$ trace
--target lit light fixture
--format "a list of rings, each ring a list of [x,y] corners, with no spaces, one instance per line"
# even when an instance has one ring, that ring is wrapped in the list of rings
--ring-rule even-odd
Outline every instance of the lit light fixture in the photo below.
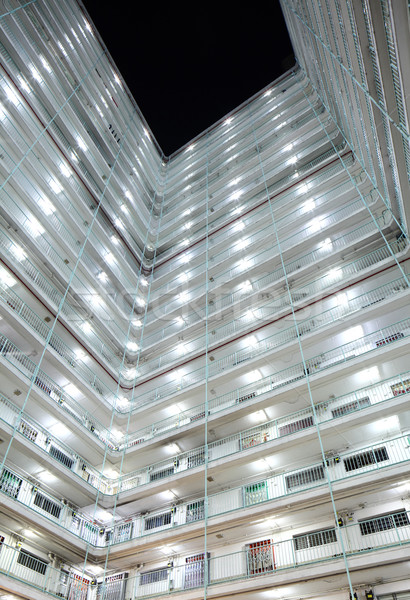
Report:
[[[250,347],[256,348],[258,345],[258,341],[256,337],[252,335],[253,336],[248,336],[246,339],[247,345],[252,346]]]
[[[30,92],[30,89],[28,85],[24,79],[22,78],[24,77],[20,77],[19,79],[20,83],[20,86],[24,91],[29,92]]]
[[[319,218],[314,218],[309,224],[308,226],[312,233],[315,232],[319,231],[321,228],[321,222]]]
[[[82,330],[87,334],[91,332],[92,331],[92,327],[90,323],[87,321],[85,321],[81,326]]]
[[[190,242],[190,240],[189,239],[185,239],[181,241],[181,245],[186,246],[188,246]]]
[[[185,345],[183,343],[179,343],[177,346],[178,353],[181,355],[185,354],[186,350]]]
[[[117,74],[115,72],[114,74],[114,78],[115,82],[119,85],[121,84],[121,82]]]
[[[64,437],[70,434],[72,434],[71,433],[70,429],[66,427],[63,423],[59,422],[55,423],[50,429],[50,431],[54,436],[59,437]]]
[[[121,220],[117,217],[114,219],[114,223],[117,228],[122,228],[120,229],[124,228],[124,226]]]
[[[118,245],[119,243],[119,239],[115,236],[111,236],[110,241],[111,239],[111,241],[114,245]]]
[[[182,302],[187,301],[189,299],[189,295],[187,291],[183,291],[178,295],[178,299]]]
[[[20,261],[25,260],[27,257],[23,249],[18,245],[14,243],[11,246],[10,250],[17,260]]]
[[[252,285],[250,281],[249,280],[245,280],[242,284],[240,290],[241,288],[241,291],[247,292],[251,290],[252,289]]]
[[[46,483],[51,483],[55,481],[56,479],[56,477],[50,472],[46,470],[40,471],[42,472],[37,473],[36,477],[40,479],[42,481]]]
[[[142,326],[142,321],[140,319],[136,319],[132,321],[132,324],[133,326],[138,328]]]
[[[125,192],[125,196],[128,200],[132,201],[133,199],[131,192],[128,190],[126,191]]]
[[[146,287],[148,285],[148,281],[147,280],[144,276],[141,276],[139,281],[141,285],[141,286]]]
[[[233,117],[228,117],[224,122],[225,125],[229,125],[233,120]]]
[[[38,200],[38,204],[41,209],[44,213],[47,216],[51,215],[56,209],[52,203],[46,198],[43,197]]]
[[[181,262],[185,264],[189,262],[191,258],[192,257],[188,254],[183,254],[180,259]]]
[[[320,247],[323,248],[329,248],[332,244],[331,238],[326,238],[323,242]]]
[[[80,148],[84,151],[88,150],[86,145],[82,139],[83,138],[78,137],[77,139],[77,143],[79,147]]]
[[[298,156],[294,156],[287,160],[286,164],[291,165],[296,164],[297,160],[298,160],[297,157]]]
[[[228,185],[231,187],[236,185],[240,182],[240,178],[239,177],[232,180]]]
[[[123,213],[125,214],[129,214],[129,211],[126,205],[122,204],[120,207]]]
[[[243,221],[239,221],[234,225],[234,229],[237,231],[242,231],[245,227],[245,223],[244,225]]]
[[[19,103],[19,99],[16,93],[9,87],[7,87],[6,90],[6,94],[9,101],[15,106],[17,106]]]
[[[147,304],[146,303],[145,299],[139,296],[136,299],[136,304],[141,307],[143,307]]]
[[[286,152],[290,151],[293,147],[293,143],[291,143],[289,144],[283,148],[283,151]]]
[[[82,360],[87,357],[86,356],[85,351],[80,348],[76,348],[74,352],[77,360]]]
[[[179,276],[179,280],[182,282],[186,282],[189,278],[187,274],[185,273],[181,273]]]
[[[69,176],[70,178],[71,173],[68,167],[63,163],[61,163],[60,166],[60,170],[63,175],[68,178]]]
[[[185,223],[184,227],[187,229],[190,229],[192,227],[193,223],[192,222],[189,222]]]
[[[35,218],[31,218],[28,222],[28,226],[30,230],[33,237],[37,237],[42,234],[44,233],[44,229],[40,224]]]
[[[310,187],[306,184],[302,184],[299,189],[299,192],[302,194],[304,194],[308,192],[309,188]]]
[[[235,245],[236,248],[240,250],[245,248],[250,244],[249,239],[240,239]]]
[[[10,287],[16,284],[18,282],[2,267],[0,267],[0,281],[4,284]]]
[[[181,316],[177,316],[179,317],[176,317],[175,322],[179,325],[180,325],[184,324],[184,320]]]
[[[175,494],[172,490],[164,490],[166,491],[162,492],[163,496],[167,499],[170,500],[174,499],[176,495]]]
[[[128,380],[132,380],[136,378],[137,374],[137,369],[133,368],[134,369],[127,369],[123,374],[124,378]]]
[[[232,194],[230,198],[231,200],[235,200],[239,199],[240,196],[243,195],[243,191],[241,190],[237,190]]]
[[[62,186],[55,180],[54,179],[50,179],[49,184],[50,187],[53,192],[57,194],[62,192],[63,190]]]
[[[268,90],[264,93],[263,97],[269,97],[271,95],[272,91],[273,90]]]
[[[183,212],[183,216],[189,216],[187,215],[191,214],[191,209],[189,208]]]
[[[135,352],[139,350],[139,346],[137,343],[130,341],[128,341],[126,345],[127,349],[131,352]]]
[[[181,449],[177,443],[170,443],[169,445],[168,443],[167,450],[172,454],[177,454],[181,452]]]
[[[187,147],[187,151],[191,151],[195,148],[195,144],[191,144],[191,145]]]
[[[33,77],[37,82],[42,82],[42,78],[38,71],[37,70],[33,65],[30,69]]]
[[[314,210],[315,207],[315,203],[314,199],[309,199],[303,206],[304,211],[307,212]]]
[[[97,275],[97,277],[100,281],[105,282],[106,282],[108,278],[107,274],[103,271],[100,271]]]
[[[46,70],[47,72],[51,73],[52,71],[52,70],[49,64],[43,56],[41,56],[40,59],[43,66]]]
[[[342,276],[342,269],[340,268],[333,268],[328,272],[327,276],[333,279],[336,279]]]
[[[107,252],[104,257],[106,262],[109,264],[113,264],[115,261],[114,255],[110,252]]]
[[[92,565],[87,567],[87,570],[93,574],[93,575],[97,576],[101,575],[104,571],[104,568],[100,566],[96,565]],[[105,519],[100,519],[103,520]]]
[[[246,269],[250,267],[250,260],[246,258],[244,258],[239,262],[239,266],[243,269]]]

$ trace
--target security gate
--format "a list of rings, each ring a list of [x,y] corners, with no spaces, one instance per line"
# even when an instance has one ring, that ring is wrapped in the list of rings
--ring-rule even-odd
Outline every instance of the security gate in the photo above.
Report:
[[[193,556],[185,558],[186,566],[185,564],[184,583],[184,589],[193,588],[203,586],[205,577],[205,564],[204,553]],[[208,569],[208,582],[209,580],[209,560],[211,554],[207,553]]]

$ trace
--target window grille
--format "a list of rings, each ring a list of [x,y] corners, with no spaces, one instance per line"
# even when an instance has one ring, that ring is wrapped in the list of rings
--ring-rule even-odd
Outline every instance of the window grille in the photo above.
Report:
[[[262,502],[268,499],[267,481],[263,481],[257,483],[246,485],[244,490],[245,494],[245,506],[247,506]]]
[[[385,447],[381,447],[376,449],[357,454],[353,456],[343,459],[343,461],[346,472],[348,472],[359,469],[372,464],[389,460],[389,456]]]
[[[145,529],[146,531],[150,530],[170,524],[172,519],[172,512],[168,512],[162,514],[153,516],[145,519]]]
[[[152,472],[150,474],[150,482],[155,481],[159,479],[165,478],[169,476],[174,474],[174,466],[170,467],[168,467],[160,471]]]
[[[247,555],[248,571],[250,575],[263,574],[272,571],[274,567],[273,554],[273,548],[271,544],[271,540],[264,540],[262,541],[255,542],[246,546]]]
[[[312,415],[302,419],[298,421],[293,422],[280,427],[278,429],[279,436],[283,436],[288,435],[306,428],[313,426],[313,419]]]
[[[162,569],[141,573],[140,585],[145,585],[155,583],[166,580],[168,577],[168,568],[162,568]]]
[[[204,553],[189,557],[185,559],[186,564],[184,574],[184,589],[193,588],[201,586],[204,584],[205,572],[205,557]],[[207,559],[209,564],[210,554],[207,552]],[[208,581],[209,579],[209,568],[208,570]]]
[[[394,396],[395,396],[409,392],[410,392],[410,379],[407,379],[402,382],[392,385],[391,384],[391,389]]]
[[[410,523],[407,512],[403,509],[397,512],[375,517],[370,520],[363,520],[359,521],[361,535],[367,535],[384,531],[398,527],[402,527],[410,525]]]
[[[205,451],[203,448],[201,451],[188,457],[188,469],[196,467],[204,464],[205,460]]]
[[[36,492],[33,502],[34,505],[58,519],[61,512],[61,508],[58,504],[39,492]]]
[[[186,521],[187,523],[196,521],[201,520],[205,518],[204,511],[204,500],[200,500],[195,502],[194,502],[187,505],[186,514]]]
[[[45,575],[48,563],[37,557],[29,552],[25,550],[21,549],[18,555],[17,560],[17,564],[21,565],[34,571],[42,575]]]
[[[124,600],[125,596],[126,586],[126,582],[128,577],[128,573],[123,573],[119,574],[106,577],[103,582],[99,583],[97,586],[97,593],[96,600]]]
[[[61,463],[71,469],[74,462],[74,460],[69,456],[53,445],[51,445],[49,450],[49,454]]]
[[[22,479],[15,475],[7,469],[3,469],[1,476],[0,483],[0,490],[13,498],[17,498],[22,484]]]
[[[319,465],[314,467],[297,472],[285,477],[286,484],[287,490],[297,487],[301,486],[318,481],[325,479],[324,470],[323,465]]]
[[[339,407],[331,411],[332,413],[332,417],[335,418],[340,417],[360,409],[371,405],[369,397],[365,397],[360,399],[359,399]]]
[[[303,535],[293,537],[294,547],[296,551],[320,546],[328,544],[337,542],[336,532],[334,529],[318,531]]]
[[[37,430],[26,422],[26,421],[22,420],[20,424],[20,432],[26,437],[30,440],[34,442],[36,439],[38,434]]]

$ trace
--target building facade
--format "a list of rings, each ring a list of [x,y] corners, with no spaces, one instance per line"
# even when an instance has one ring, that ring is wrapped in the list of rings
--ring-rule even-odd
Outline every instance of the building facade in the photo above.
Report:
[[[410,157],[408,115],[410,42],[408,6],[404,0],[280,0],[297,58],[296,66],[170,157],[164,156],[84,8],[79,0],[3,0],[1,13],[0,150],[1,192],[0,229],[0,599],[129,600],[158,597],[256,600],[301,598],[403,600],[410,598],[410,484],[409,247],[408,242]]]

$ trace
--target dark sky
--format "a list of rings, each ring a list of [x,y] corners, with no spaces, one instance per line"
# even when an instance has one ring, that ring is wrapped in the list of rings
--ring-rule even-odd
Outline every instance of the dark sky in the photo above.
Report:
[[[177,2],[163,8],[156,3],[138,0],[125,0],[109,3],[98,0],[83,0],[91,18],[165,154],[169,155],[295,64],[293,54],[278,0],[270,0],[268,12],[261,2],[245,2],[245,9],[220,2],[215,13],[206,3],[189,4],[188,13]]]

